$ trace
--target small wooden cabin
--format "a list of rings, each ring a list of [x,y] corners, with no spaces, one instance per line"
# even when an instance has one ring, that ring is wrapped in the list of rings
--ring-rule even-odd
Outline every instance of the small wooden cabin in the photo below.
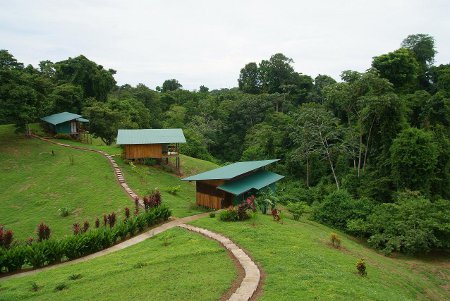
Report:
[[[275,188],[275,183],[285,177],[278,174],[265,170],[265,167],[279,160],[275,159],[273,160],[253,161],[239,162],[209,171],[182,179],[185,181],[196,181],[196,204],[210,208],[217,209],[224,208],[241,203],[247,197],[265,187],[269,187],[274,190]]]
[[[176,157],[176,167],[179,171],[180,164],[179,159],[179,144],[186,142],[182,129],[119,129],[116,143],[120,145],[124,145],[124,154],[127,159],[142,159],[149,158],[165,160],[167,161],[169,157]]]
[[[49,126],[50,131],[54,134],[65,134],[74,136],[78,136],[84,129],[84,125],[90,121],[80,115],[72,113],[66,112],[61,112],[63,113],[58,113],[41,118],[42,121],[46,122]]]

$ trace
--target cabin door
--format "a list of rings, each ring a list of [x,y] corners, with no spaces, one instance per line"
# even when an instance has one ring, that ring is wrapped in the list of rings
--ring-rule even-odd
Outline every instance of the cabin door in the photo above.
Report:
[[[71,121],[71,132],[72,134],[76,134],[77,132],[77,130],[76,121]]]

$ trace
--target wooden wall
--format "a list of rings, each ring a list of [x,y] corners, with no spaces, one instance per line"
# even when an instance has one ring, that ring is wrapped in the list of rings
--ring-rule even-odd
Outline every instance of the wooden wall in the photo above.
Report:
[[[162,158],[162,145],[160,144],[145,144],[141,145],[125,145],[125,157],[128,159],[152,158]]]
[[[225,182],[222,180],[210,180],[206,181],[196,181],[196,201],[198,205],[204,206],[209,208],[218,209],[224,208],[229,206],[232,204],[232,200],[234,196],[225,192],[216,188],[222,184]]]

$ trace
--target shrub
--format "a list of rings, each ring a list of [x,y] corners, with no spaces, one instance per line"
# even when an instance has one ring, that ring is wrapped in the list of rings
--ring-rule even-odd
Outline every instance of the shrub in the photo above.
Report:
[[[87,232],[90,226],[89,222],[87,221],[86,220],[83,224],[83,230],[82,228],[83,233]]]
[[[80,274],[73,274],[69,276],[68,279],[74,281],[72,280],[77,280],[82,278],[82,275]]]
[[[281,211],[275,208],[274,207],[271,211],[272,216],[274,221],[280,221],[281,219]]]
[[[130,210],[127,206],[125,209],[125,218],[128,219],[130,218]]]
[[[269,199],[265,198],[262,200],[258,200],[258,207],[260,210],[262,214],[266,214],[268,209],[273,205],[272,201]]]
[[[300,219],[300,218],[304,213],[305,212],[308,205],[304,202],[297,202],[295,203],[289,203],[287,207],[289,212],[293,215],[293,219],[297,221]]]
[[[25,262],[26,255],[26,251],[24,247],[22,246],[14,246],[6,250],[5,248],[3,251],[2,261],[1,265],[5,268],[7,272],[13,272],[17,270],[21,269]],[[3,249],[0,249],[0,253],[1,251]]]
[[[330,240],[331,244],[334,248],[339,249],[341,246],[341,240],[337,234],[335,233],[331,233],[330,236]]]
[[[34,292],[35,292],[39,291],[40,287],[37,283],[33,281],[32,283],[31,281],[31,288],[30,290]]]
[[[317,204],[313,209],[313,217],[315,220],[333,227],[346,231],[348,230],[347,225],[351,220],[359,219],[366,220],[367,218],[372,212],[375,207],[374,203],[368,199],[364,198],[360,199],[353,199],[351,195],[345,190],[341,189],[326,196],[322,203]]]
[[[116,220],[116,215],[113,211],[112,213],[108,215],[107,220],[110,228],[113,228],[115,226]]]
[[[81,227],[79,223],[74,223],[72,227],[73,231],[74,236],[75,235],[78,235],[82,233]]]
[[[367,275],[366,266],[365,262],[363,258],[362,258],[358,260],[356,266],[358,273],[361,276],[365,276]]]
[[[68,289],[68,285],[64,283],[61,283],[57,285],[54,290],[56,292],[61,291],[67,289]]]
[[[210,212],[209,215],[210,218],[215,218],[216,215],[215,212]]]
[[[166,188],[166,191],[171,194],[174,195],[175,195],[181,190],[181,186],[179,185],[175,185],[177,186],[171,186]]]
[[[99,228],[100,224],[100,222],[98,218],[98,216],[95,221],[95,228]]]
[[[151,195],[147,197],[144,197],[143,201],[144,203],[145,210],[149,210],[149,209],[157,207],[161,205],[162,200],[161,195],[158,189],[155,189]]]
[[[139,215],[137,216],[136,217],[136,226],[139,232],[142,232],[144,229],[146,225],[146,220],[144,215]]]
[[[32,266],[34,268],[39,268],[45,265],[46,261],[46,256],[45,247],[44,243],[36,243],[29,246],[27,246],[26,253],[26,262]]]
[[[13,241],[13,231],[11,230],[6,230],[1,224],[0,226],[0,247],[6,248],[10,248],[11,245]]]
[[[447,248],[450,235],[450,230],[448,226],[450,222],[450,202],[446,201],[442,202],[440,201],[432,202],[413,192],[400,193],[395,203],[386,203],[377,207],[368,219],[369,224],[372,234],[368,240],[369,245],[381,250],[386,254],[396,251],[408,254],[415,254],[421,252],[427,252],[434,248]]]
[[[50,236],[51,232],[50,228],[44,223],[43,222],[38,225],[37,230],[38,241],[40,242],[44,240],[48,240]]]
[[[144,212],[140,215],[132,218],[111,228],[109,227],[100,228],[85,232],[81,231],[76,235],[66,237],[60,240],[43,240],[36,242],[30,242],[26,244],[12,246],[8,249],[4,248],[0,248],[0,272],[12,272],[22,268],[23,264],[28,264],[35,268],[61,261],[64,256],[70,260],[91,254],[109,247],[115,243],[118,238],[125,238],[129,232],[132,236],[138,228],[141,232],[147,224],[150,226],[169,218],[171,214],[170,209],[164,206],[160,206]]]
[[[148,265],[147,263],[139,262],[135,264],[134,263],[133,268],[138,269],[142,268]]]
[[[63,207],[58,210],[61,217],[65,217],[69,216],[70,212],[70,210],[68,209],[69,208]]]
[[[105,227],[108,223],[108,217],[105,213],[103,216],[103,223]]]
[[[44,244],[44,251],[46,259],[47,264],[51,264],[61,262],[61,261],[64,256],[64,251],[61,240],[48,240],[39,244]]]
[[[221,211],[219,217],[220,220],[223,221],[238,221],[238,218],[237,211],[235,208],[231,207],[226,210]]]

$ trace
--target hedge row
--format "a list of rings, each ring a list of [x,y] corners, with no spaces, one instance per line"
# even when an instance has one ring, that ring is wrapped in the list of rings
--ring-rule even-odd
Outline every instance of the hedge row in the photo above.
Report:
[[[136,216],[131,217],[121,222],[116,224],[113,228],[105,227],[93,229],[84,233],[63,238],[59,240],[45,240],[41,242],[35,242],[29,245],[24,244],[20,245],[15,245],[8,249],[4,248],[0,248],[0,273],[16,271],[29,266],[36,268],[66,260],[71,260],[97,252],[107,248],[151,226],[167,220],[171,215],[170,209],[164,206],[159,206],[146,211]]]

